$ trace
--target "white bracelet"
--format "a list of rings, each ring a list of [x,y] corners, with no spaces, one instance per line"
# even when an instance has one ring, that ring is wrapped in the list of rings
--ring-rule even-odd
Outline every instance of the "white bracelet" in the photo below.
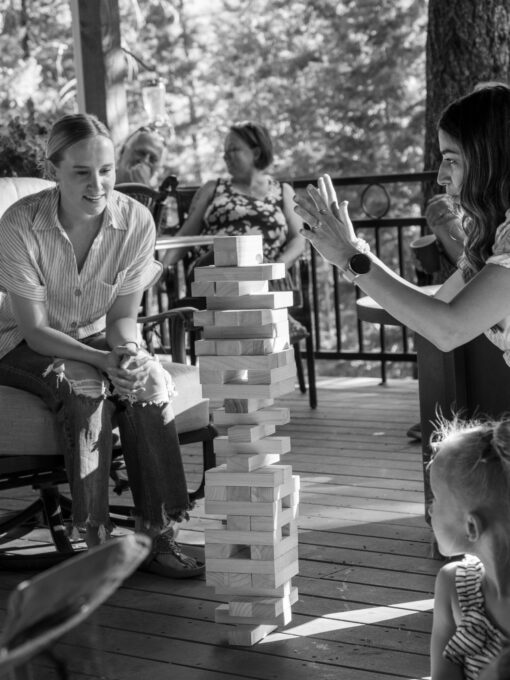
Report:
[[[129,344],[134,344],[136,347],[136,351],[137,353],[140,349],[140,346],[138,342],[133,340],[129,340],[125,342],[124,342],[123,346],[125,346]]]

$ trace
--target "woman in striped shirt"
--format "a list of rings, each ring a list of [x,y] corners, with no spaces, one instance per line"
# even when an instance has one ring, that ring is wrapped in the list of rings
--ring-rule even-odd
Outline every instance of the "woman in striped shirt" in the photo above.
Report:
[[[137,515],[137,528],[153,538],[152,551],[145,568],[170,577],[191,577],[203,573],[204,565],[184,555],[174,540],[172,524],[187,517],[190,505],[171,404],[173,388],[169,374],[137,343],[137,315],[143,292],[159,276],[160,266],[153,259],[156,232],[150,212],[136,201],[114,191],[115,177],[114,147],[108,129],[93,116],[78,114],[62,117],[51,129],[47,145],[47,165],[57,187],[23,198],[8,209],[0,221],[0,325],[0,383],[38,394],[56,415],[59,442],[65,461],[72,495],[74,528],[84,530],[88,547],[104,541],[113,529],[109,516],[108,487],[112,442],[112,417],[116,414]]]
[[[486,666],[497,657],[510,641],[510,419],[499,422],[445,422],[437,437],[436,452],[430,467],[430,479],[434,498],[430,511],[432,525],[440,551],[446,557],[462,556],[442,567],[438,574],[436,582],[431,649],[431,680],[476,680]]]

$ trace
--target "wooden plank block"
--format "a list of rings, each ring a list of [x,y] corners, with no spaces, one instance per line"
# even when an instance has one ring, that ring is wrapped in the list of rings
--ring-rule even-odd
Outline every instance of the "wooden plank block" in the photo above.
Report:
[[[295,379],[296,373],[295,365],[282,366],[265,371],[249,370],[231,370],[223,369],[218,371],[206,369],[201,364],[199,367],[200,383],[205,384],[212,384],[225,385],[223,384],[270,385],[291,378]]]
[[[270,466],[280,461],[280,455],[276,454],[236,454],[226,459],[227,471],[236,472],[250,472],[265,467]]]
[[[299,566],[297,558],[294,562],[290,563],[287,567],[283,568],[276,573],[272,574],[256,573],[252,574],[252,584],[254,588],[276,588],[295,576],[299,573]]]
[[[271,561],[277,560],[292,549],[298,547],[298,537],[297,533],[287,536],[276,543],[272,545],[256,545],[250,546],[250,557],[252,560]]]
[[[281,263],[264,263],[261,264],[243,267],[217,267],[213,265],[204,267],[196,267],[194,271],[194,279],[196,282],[203,281],[211,282],[222,281],[258,281],[263,280],[268,281],[283,278],[285,277],[285,264]]]
[[[248,425],[236,425],[228,428],[227,433],[228,441],[232,443],[241,442],[253,442],[269,436],[275,433],[277,427],[273,424],[262,423],[264,424]]]
[[[232,267],[236,266],[243,267],[257,265],[263,263],[263,256],[262,249],[245,242],[234,247],[218,250],[214,247],[214,265],[218,267]],[[244,237],[250,239],[256,238],[253,236]]]
[[[294,349],[291,348],[280,351],[264,355],[249,355],[245,356],[239,355],[223,356],[204,356],[200,358],[199,363],[200,368],[216,371],[221,370],[246,370],[267,371],[276,368],[295,364],[294,357]]]
[[[265,587],[254,587],[250,580],[250,587],[248,588],[238,587],[218,584],[215,590],[218,595],[236,596],[243,597],[247,596],[252,597],[271,597],[280,598],[289,597],[293,587],[290,579],[279,586],[275,588]]]
[[[239,596],[233,598],[228,605],[228,609],[231,616],[242,617],[250,617],[277,616],[283,612],[286,607],[290,607],[298,601],[298,588],[293,586],[287,596],[283,597],[251,597],[251,598]]]
[[[280,519],[280,524],[286,523],[292,519],[292,515],[287,514],[292,512],[291,508],[281,509],[281,501],[277,501],[270,503],[238,502],[214,501],[206,498],[204,505],[205,513],[215,515],[247,515],[253,518],[258,517],[266,517],[270,520],[260,524],[260,526],[254,526],[253,520],[251,524],[254,530],[259,530],[264,531],[275,530],[278,525],[278,519]],[[285,512],[286,514],[287,522],[281,520]]]
[[[240,399],[244,398],[249,399],[260,399],[275,398],[294,391],[295,387],[295,379],[294,377],[284,379],[272,384],[258,384],[252,385],[248,383],[239,384],[235,383],[228,383],[220,385],[210,384],[202,384],[202,394],[204,398],[219,399]]]
[[[206,571],[206,583],[208,586],[212,586],[216,588],[230,588],[242,590],[243,592],[247,589],[252,588],[252,575],[247,573],[229,573],[222,571],[216,572],[212,570]]]
[[[214,572],[261,574],[268,574],[276,576],[279,573],[291,568],[295,570],[292,575],[298,574],[298,552],[297,545],[282,555],[275,559],[265,560],[255,560],[247,558],[213,558],[207,560],[206,569],[210,569]]]
[[[212,319],[212,323],[217,326],[226,327],[235,327],[242,326],[251,327],[274,323],[284,322],[288,320],[288,313],[286,308],[280,308],[278,309],[265,309],[241,310],[237,309],[231,310],[205,310],[205,315],[202,311],[194,314],[201,314],[208,320]]]
[[[273,338],[247,339],[242,339],[238,340],[234,339],[226,340],[217,339],[199,340],[195,342],[195,349],[197,356],[206,355],[263,355],[281,351],[289,348],[288,334]]]
[[[227,559],[235,556],[240,558],[244,555],[248,557],[250,556],[247,547],[241,544],[219,544],[213,543],[207,544],[206,542],[205,548],[206,566],[208,559]]]
[[[203,335],[204,339],[238,339],[242,340],[268,338],[286,337],[288,341],[289,332],[288,319],[276,323],[272,322],[267,324],[256,326],[231,326],[205,325],[203,329]]]
[[[220,426],[227,425],[246,424],[271,423],[278,425],[284,425],[290,421],[290,408],[272,407],[255,410],[249,413],[232,413],[226,412],[224,408],[214,409],[212,413],[214,424]]]
[[[239,413],[244,414],[248,414],[273,405],[275,400],[271,399],[225,399],[223,407],[226,414],[232,414]]]
[[[205,369],[199,366],[199,378],[201,383],[210,385],[215,384],[222,385],[228,383],[242,384],[247,382],[248,372],[241,370],[230,370],[214,371],[207,369]]]
[[[269,285],[268,281],[219,281],[214,284],[215,287],[211,295],[216,295],[220,297],[237,297],[245,295],[267,294],[269,290]]]
[[[206,305],[207,309],[217,310],[240,309],[255,309],[259,308],[270,309],[290,307],[294,304],[294,295],[292,291],[278,291],[260,294],[254,294],[238,296],[206,296]]]
[[[200,310],[193,313],[193,323],[195,327],[198,327],[214,325],[215,321],[215,312],[211,310]]]
[[[226,486],[268,487],[273,488],[284,485],[295,479],[299,480],[299,477],[292,475],[292,466],[288,465],[274,465],[249,474],[243,475],[227,472],[225,465],[209,469],[205,473],[206,485],[206,489],[215,485]],[[293,481],[294,487],[297,482]]]
[[[289,507],[287,497],[292,494],[297,492],[296,486],[295,477],[292,477],[281,485],[273,487],[260,487],[254,486],[250,487],[251,492],[250,499],[255,502],[268,502],[280,499],[284,500],[284,504],[283,507]]]
[[[247,616],[236,616],[231,614],[229,610],[229,604],[221,604],[215,610],[215,622],[232,625],[258,625],[262,624],[280,626],[287,625],[292,619],[292,613],[290,605],[284,606],[282,612],[276,615],[266,614]]]
[[[236,531],[249,532],[251,527],[250,518],[249,516],[238,516],[228,514],[226,521],[226,530],[231,531],[229,530]]]
[[[214,448],[215,452],[221,455],[252,454],[274,454],[283,455],[291,450],[291,439],[287,436],[272,436],[249,443],[243,442],[238,442],[232,443],[227,436],[217,436],[214,441]]]
[[[247,530],[241,529],[231,530],[228,524],[229,517],[227,521],[227,525],[220,528],[214,528],[206,527],[204,530],[205,543],[240,544],[255,546],[269,546],[273,545],[282,538],[282,527],[277,531],[260,532],[249,531],[249,522]],[[297,523],[294,521],[289,524],[284,526],[289,527],[288,536],[297,536]],[[248,518],[244,517],[241,519],[245,520]]]
[[[237,626],[228,630],[228,644],[234,646],[252,646],[263,639],[278,627],[274,625],[260,624],[262,625],[250,626]]]
[[[192,282],[191,287],[192,296],[197,297],[205,297],[214,296],[216,293],[216,284],[213,282],[207,282],[204,281],[200,282]]]
[[[263,256],[263,238],[261,233],[254,234],[232,235],[220,235],[215,237],[213,243],[213,250],[214,254],[232,253],[242,253],[245,251],[253,252],[261,257]],[[235,265],[242,266],[236,261]]]
[[[272,508],[272,513],[251,513],[250,528],[253,531],[276,531],[280,528],[296,520],[297,516],[297,505],[293,507],[282,508],[281,502],[276,501]],[[256,509],[261,505],[265,507],[267,504],[251,503]],[[240,512],[237,514],[250,514],[247,512]],[[241,506],[240,510],[244,508]]]

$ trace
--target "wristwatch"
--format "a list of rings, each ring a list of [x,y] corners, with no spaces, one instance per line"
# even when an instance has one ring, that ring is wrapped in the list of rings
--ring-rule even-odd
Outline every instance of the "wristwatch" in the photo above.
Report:
[[[371,270],[372,262],[370,256],[364,253],[355,253],[348,261],[348,269],[344,273],[344,278],[353,283],[357,277],[361,275],[366,274]]]

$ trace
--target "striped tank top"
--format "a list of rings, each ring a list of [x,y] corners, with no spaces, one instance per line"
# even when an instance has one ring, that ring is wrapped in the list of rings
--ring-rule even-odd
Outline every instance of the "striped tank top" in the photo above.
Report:
[[[452,662],[462,666],[466,680],[478,680],[481,669],[498,656],[502,649],[509,641],[505,634],[493,624],[487,615],[482,587],[484,571],[483,565],[478,558],[467,554],[462,561],[458,564],[456,572],[456,588],[458,599],[462,614],[462,618],[455,632],[446,646],[443,655]]]

